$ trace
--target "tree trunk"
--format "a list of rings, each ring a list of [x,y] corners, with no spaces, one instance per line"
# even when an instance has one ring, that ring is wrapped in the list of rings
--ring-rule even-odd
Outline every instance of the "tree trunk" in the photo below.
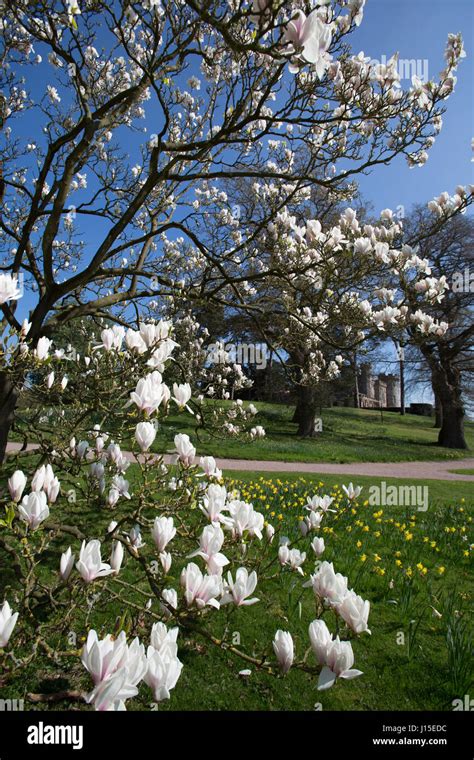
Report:
[[[300,386],[298,403],[295,412],[298,411],[298,426],[297,435],[301,437],[314,437],[318,434],[315,429],[318,405],[315,390],[304,386]]]
[[[298,395],[298,397],[291,422],[295,423],[299,423],[302,415],[302,405],[300,397]]]
[[[446,360],[432,368],[433,386],[440,402],[441,408],[442,420],[438,439],[438,443],[442,446],[449,448],[468,449],[464,433],[464,407],[462,402],[459,371]]]
[[[441,405],[440,400],[436,392],[434,393],[435,401],[435,421],[433,427],[439,429],[442,425],[442,409]]]
[[[0,372],[0,464],[4,462],[6,454],[6,449],[9,435],[12,425],[14,417],[14,411],[17,403],[18,393],[10,381],[6,372]]]

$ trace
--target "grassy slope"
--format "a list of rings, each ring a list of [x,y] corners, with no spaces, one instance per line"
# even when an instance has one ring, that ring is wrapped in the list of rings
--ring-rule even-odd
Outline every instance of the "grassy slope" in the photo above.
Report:
[[[259,410],[256,421],[266,429],[266,438],[250,444],[231,440],[214,440],[204,437],[202,443],[198,444],[198,452],[233,458],[288,461],[345,463],[352,462],[383,462],[457,459],[469,456],[469,452],[439,447],[436,443],[438,431],[433,429],[433,419],[409,415],[403,417],[395,413],[383,412],[383,419],[378,411],[343,408],[323,409],[322,414],[323,431],[317,439],[302,439],[296,436],[296,425],[290,421],[294,409],[283,405],[256,403]],[[187,432],[192,435],[191,419],[183,426],[183,415],[172,415],[162,427],[163,435],[156,440],[156,450],[171,449],[173,437],[177,432]],[[474,449],[474,423],[467,423],[466,431],[468,443]]]
[[[193,417],[187,413],[172,413],[162,424],[154,445],[154,452],[173,451],[173,438],[178,433],[188,433],[197,447],[198,453],[224,457],[252,460],[350,463],[355,462],[383,462],[441,460],[456,460],[471,456],[474,449],[474,423],[466,422],[466,438],[471,451],[456,450],[439,447],[436,442],[438,433],[431,418],[385,412],[381,415],[379,411],[344,408],[323,409],[321,414],[323,430],[316,439],[301,439],[296,434],[297,425],[291,422],[294,407],[256,402],[259,413],[254,421],[266,429],[266,437],[252,442],[213,437],[203,432],[198,440],[195,431]],[[18,432],[12,434],[12,440],[22,440]]]

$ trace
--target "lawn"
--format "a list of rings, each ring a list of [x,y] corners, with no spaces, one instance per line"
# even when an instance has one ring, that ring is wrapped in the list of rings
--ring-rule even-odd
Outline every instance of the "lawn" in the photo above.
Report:
[[[154,446],[154,451],[161,452],[173,450],[173,438],[178,433],[189,433],[200,454],[210,454],[227,458],[285,461],[348,463],[355,462],[387,462],[461,459],[472,455],[472,451],[454,450],[441,447],[436,444],[438,432],[433,426],[433,419],[409,414],[402,417],[397,413],[347,408],[333,408],[321,409],[322,431],[316,439],[302,439],[296,435],[297,425],[291,422],[293,408],[285,405],[255,402],[259,411],[254,423],[265,427],[266,437],[252,442],[226,437],[213,437],[204,431],[196,438],[194,417],[187,413],[171,413],[161,425]],[[474,423],[466,422],[466,437],[469,447],[474,450]],[[24,426],[19,424],[13,438],[19,440]],[[23,410],[22,414],[27,418],[29,410]],[[93,422],[103,421],[96,418]]]
[[[327,545],[322,559],[334,562],[336,570],[348,576],[350,585],[371,602],[370,626],[372,634],[353,638],[355,665],[364,675],[350,682],[339,681],[329,692],[317,692],[314,676],[292,670],[285,678],[250,667],[250,677],[238,675],[247,665],[223,648],[214,646],[193,633],[179,633],[179,655],[185,667],[170,700],[160,704],[160,710],[316,710],[451,710],[453,699],[464,696],[472,684],[472,578],[470,545],[474,499],[470,483],[430,481],[427,513],[403,507],[374,507],[365,503],[372,478],[360,478],[357,482],[365,487],[356,503],[349,503],[340,488],[341,478],[276,474],[264,478],[244,471],[226,479],[227,487],[255,505],[277,529],[277,536],[288,535],[296,546],[306,550],[297,527],[308,495],[332,493],[337,511],[326,515],[320,533]],[[78,654],[88,626],[104,632],[124,630],[144,638],[149,622],[143,613],[125,613],[120,598],[126,587],[120,584],[132,584],[134,601],[142,608],[150,594],[128,559],[117,580],[110,578],[93,585],[94,591],[116,595],[115,601],[102,610],[100,601],[90,613],[85,602],[81,624],[71,631],[67,619],[56,624],[50,640],[62,654],[56,659],[44,655],[2,684],[2,698],[24,698],[26,710],[32,707],[30,694],[90,689],[90,682],[80,663]],[[314,616],[314,598],[311,589],[302,590],[302,577],[287,571],[282,590],[273,579],[257,585],[258,604],[248,608],[228,607],[216,613],[214,631],[225,647],[236,643],[249,654],[265,651],[269,660],[274,661],[271,642],[277,628],[291,631],[300,659],[308,648],[307,628]],[[120,506],[113,512],[92,506],[87,510],[62,502],[62,521],[92,537],[103,535],[110,518],[120,518]],[[42,558],[45,575],[57,572],[59,553],[70,543],[77,552],[79,540],[70,535],[58,539]],[[128,710],[154,710],[151,694],[144,686],[138,698],[128,701]],[[65,699],[42,706],[54,709],[86,708],[82,701]],[[6,571],[0,581],[10,598],[16,586],[13,573]],[[169,573],[169,585],[179,590],[179,559]],[[313,568],[314,556],[308,556],[305,568],[306,579]],[[334,619],[330,611],[324,613],[330,628],[334,630]],[[131,468],[127,474],[133,486],[137,473]],[[403,481],[387,479],[387,484],[404,485]],[[258,548],[256,558],[247,561],[259,567]],[[170,499],[166,494],[157,494],[157,500]],[[9,567],[8,558],[2,557],[3,568]],[[145,553],[149,553],[151,541],[148,536]],[[24,644],[23,656],[31,650]],[[158,612],[154,602],[150,612]]]

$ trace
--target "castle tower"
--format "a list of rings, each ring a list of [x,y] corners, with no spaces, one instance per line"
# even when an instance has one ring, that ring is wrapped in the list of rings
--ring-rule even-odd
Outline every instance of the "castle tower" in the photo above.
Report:
[[[387,407],[400,407],[400,380],[398,376],[393,374],[382,374],[379,376],[386,384],[386,389]]]
[[[387,408],[387,386],[384,380],[381,379],[380,375],[375,381],[374,386],[375,384],[375,397],[379,402],[382,408]]]

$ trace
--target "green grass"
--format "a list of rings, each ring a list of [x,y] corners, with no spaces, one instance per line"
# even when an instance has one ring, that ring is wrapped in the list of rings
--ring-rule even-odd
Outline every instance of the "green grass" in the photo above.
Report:
[[[296,435],[297,425],[291,422],[293,408],[284,405],[256,403],[259,413],[254,420],[266,429],[266,438],[249,443],[231,439],[217,440],[203,433],[202,440],[197,442],[198,453],[218,455],[222,457],[271,461],[332,462],[339,463],[362,462],[384,462],[458,459],[469,456],[469,451],[449,449],[436,445],[438,430],[433,428],[433,420],[425,417],[384,412],[382,419],[379,411],[344,408],[323,409],[321,414],[323,430],[317,439],[302,439]],[[156,439],[155,450],[173,449],[173,436],[178,432],[186,432],[192,436],[193,432],[191,417],[176,414],[169,417],[162,427],[162,433]],[[469,446],[474,449],[474,423],[466,423],[466,435]]]
[[[450,469],[449,472],[456,474],[474,475],[474,468],[466,468],[464,469],[461,468],[457,469]]]
[[[264,426],[267,437],[252,442],[236,439],[215,437],[203,431],[196,435],[194,418],[188,413],[172,412],[161,424],[153,449],[157,452],[173,451],[173,438],[178,433],[188,433],[197,447],[198,454],[211,454],[215,456],[248,460],[349,463],[358,462],[387,462],[441,460],[456,460],[471,456],[474,448],[474,423],[466,422],[466,438],[471,451],[448,449],[437,445],[438,430],[433,427],[433,419],[409,414],[402,417],[397,413],[348,408],[327,408],[321,410],[322,432],[315,439],[303,439],[297,436],[297,425],[292,422],[293,408],[285,405],[255,402],[259,411],[254,423]],[[21,424],[11,440],[20,440]],[[23,415],[28,416],[28,410],[22,410]]]
[[[457,673],[448,655],[447,627],[455,628],[459,641],[456,652],[459,662],[471,656],[468,631],[472,631],[472,574],[468,549],[474,504],[471,484],[464,482],[429,481],[429,508],[426,513],[400,507],[372,507],[365,504],[370,485],[381,482],[370,477],[352,479],[364,488],[354,512],[341,495],[338,485],[350,478],[276,473],[259,477],[256,473],[238,472],[226,481],[229,489],[234,488],[283,533],[298,541],[297,523],[307,497],[317,492],[333,492],[339,511],[326,515],[321,533],[327,545],[323,558],[334,562],[336,570],[348,575],[350,585],[371,602],[370,626],[372,634],[352,639],[356,665],[365,675],[350,682],[339,682],[329,692],[317,692],[314,676],[292,671],[284,678],[256,670],[245,680],[238,673],[249,665],[193,634],[179,633],[179,655],[185,667],[170,700],[161,704],[159,710],[312,710],[320,706],[325,710],[452,710],[452,700],[469,692],[470,680]],[[308,648],[307,626],[314,617],[314,598],[310,588],[302,593],[300,576],[287,572],[281,589],[274,579],[257,585],[258,604],[246,609],[228,608],[212,615],[215,619],[214,634],[230,643],[237,637],[243,650],[250,654],[264,652],[273,661],[271,642],[277,628],[292,631],[298,660]],[[60,620],[53,635],[57,647],[70,653],[56,661],[43,656],[2,685],[2,698],[24,698],[28,710],[28,693],[90,688],[90,682],[69,642],[70,624]],[[85,608],[74,625],[78,648],[89,625],[106,633],[124,626],[145,641],[149,624],[144,616],[123,620],[124,606],[115,601],[102,610],[99,602],[89,619]],[[53,508],[52,517],[62,508],[61,521],[80,528],[90,537],[102,535],[111,518],[119,519],[121,506],[114,512],[62,502]],[[70,543],[77,552],[79,541],[69,536],[56,539],[41,559],[46,577],[57,571],[59,553]],[[146,590],[129,558],[118,577],[134,586],[133,599],[141,605],[148,598],[139,593]],[[151,692],[142,684],[139,697],[127,703],[128,709],[149,710],[152,702]],[[1,588],[15,585],[8,561],[0,552],[1,565],[6,569],[0,579]],[[179,571],[183,560],[172,567],[169,585],[179,589]],[[49,704],[47,709],[70,709],[70,701]],[[134,484],[139,473],[133,465],[127,475]],[[336,626],[331,612],[324,614],[332,631]],[[386,478],[388,485],[404,485],[410,482]],[[312,570],[312,560],[307,560],[306,575]],[[119,588],[112,580],[106,583],[118,592]],[[94,592],[104,586],[102,582],[95,584]],[[147,536],[147,556],[152,550]],[[80,702],[73,706],[90,709]],[[30,651],[26,641],[23,654]]]

